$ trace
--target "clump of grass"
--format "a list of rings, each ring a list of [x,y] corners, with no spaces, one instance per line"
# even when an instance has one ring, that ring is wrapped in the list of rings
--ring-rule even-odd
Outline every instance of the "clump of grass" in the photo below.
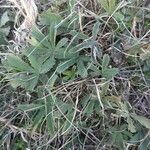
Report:
[[[1,100],[2,98],[0,121],[1,125],[0,140],[3,149],[51,149],[112,149],[148,149],[150,136],[149,131],[150,127],[149,112],[149,90],[150,86],[149,79],[150,72],[148,51],[149,47],[149,31],[147,27],[147,20],[146,16],[148,12],[140,1],[111,1],[105,0],[79,1],[73,0],[57,2],[52,3],[49,9],[37,15],[37,9],[34,3],[29,8],[29,1],[11,1],[23,17],[23,21],[18,28],[20,30],[26,29],[31,31],[26,44],[19,52],[16,52],[13,44],[6,46],[10,49],[1,59],[2,72],[1,79]],[[48,5],[46,3],[43,7]]]

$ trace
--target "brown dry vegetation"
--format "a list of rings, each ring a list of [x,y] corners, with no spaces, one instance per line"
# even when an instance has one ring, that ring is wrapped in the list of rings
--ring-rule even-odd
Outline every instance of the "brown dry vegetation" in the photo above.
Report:
[[[34,150],[67,150],[71,149],[78,150],[105,150],[109,149],[116,150],[149,150],[150,144],[150,43],[150,9],[149,0],[143,2],[142,0],[128,0],[124,1],[118,0],[58,0],[54,1],[44,0],[37,0],[33,1],[23,0],[0,0],[0,7],[0,82],[0,142],[2,150],[23,150],[27,149]]]

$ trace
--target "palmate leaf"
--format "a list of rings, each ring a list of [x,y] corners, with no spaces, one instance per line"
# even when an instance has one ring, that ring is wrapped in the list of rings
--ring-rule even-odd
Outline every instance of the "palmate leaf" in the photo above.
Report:
[[[60,117],[63,121],[62,123],[61,121],[62,125],[64,122],[64,116],[68,111],[71,111],[69,110],[73,108],[73,105],[72,104],[68,102],[64,102],[60,99],[57,97],[58,98],[54,97],[52,98],[54,99],[52,99],[54,103],[53,102],[53,107],[56,109],[53,109],[53,118],[59,118],[60,120]]]
[[[118,74],[119,71],[118,68],[104,68],[102,71],[102,76],[108,80],[110,80],[117,74]]]
[[[50,135],[52,136],[54,132],[54,124],[53,126],[54,123],[52,114],[50,114],[52,113],[48,114],[47,119],[46,117],[47,127],[49,134]]]
[[[109,5],[107,1],[108,0],[98,0],[98,1],[101,5],[103,8],[104,10],[105,8],[105,11],[109,12]]]
[[[88,39],[83,42],[77,45],[70,49],[68,50],[72,53],[76,53],[79,52],[84,49],[88,48],[92,48],[91,47],[96,45],[96,42],[90,39]]]
[[[31,32],[31,36],[36,39],[39,43],[37,45],[38,48],[41,44],[42,45],[46,47],[46,48],[50,48],[51,46],[51,45],[48,39],[48,36],[46,36],[40,31],[41,30],[36,27],[33,27]]]
[[[60,129],[62,129],[62,132],[65,132],[71,127],[73,119],[74,112],[73,109],[73,105],[69,103],[65,103],[54,96],[48,96],[45,100],[45,115],[44,117],[46,121],[48,131],[51,137],[54,134],[55,130],[55,126],[56,126],[55,122],[55,118],[59,118],[60,119],[61,117],[62,121],[61,123],[60,121]]]
[[[59,64],[57,68],[57,72],[60,73],[62,73],[70,67],[76,63],[77,59],[78,58],[73,58],[71,59]]]
[[[120,13],[122,12],[117,12],[113,14],[115,15],[114,16],[117,21],[123,21],[125,16],[122,14]]]
[[[80,39],[84,40],[89,39],[89,35],[88,37],[87,35],[82,33],[83,32],[78,32],[75,30],[71,30],[70,32],[70,36],[71,35],[75,38],[76,36],[76,39]]]
[[[110,58],[108,54],[106,54],[103,56],[102,65],[102,76],[108,80],[111,80],[117,73],[118,75],[119,69],[117,68],[108,68],[109,62],[110,62]]]
[[[52,52],[50,50],[46,48],[42,48],[29,47],[30,48],[26,48],[24,51],[24,53],[28,58],[29,59],[32,66],[36,66],[34,63],[42,64],[43,62],[51,56],[52,56]],[[35,49],[35,50],[33,49],[36,48]],[[35,51],[31,51],[33,50]]]
[[[37,57],[33,56],[35,55],[30,55],[28,58],[32,67],[33,67],[38,73],[41,66],[40,62],[39,64],[38,61]],[[26,53],[28,50],[29,49],[26,49]]]
[[[90,95],[87,95],[81,98],[81,105],[84,109],[86,107],[89,101],[91,101],[91,97],[93,97],[89,94]]]
[[[116,104],[119,105],[121,101],[121,97],[112,95],[113,96],[105,96],[105,100]]]
[[[109,9],[109,13],[113,13],[115,10],[117,6],[116,0],[106,0],[108,1]]]
[[[112,141],[114,146],[115,144],[119,150],[121,150],[125,149],[125,144],[132,135],[129,131],[128,132],[127,125],[125,124],[121,124],[123,125],[119,125],[111,127],[108,129],[111,134],[109,137],[110,137],[111,143]]]
[[[113,143],[117,145],[120,149],[124,149],[124,141],[123,136],[121,132],[114,132],[112,135],[112,137]]]
[[[49,104],[50,102],[53,106],[54,107],[55,105],[55,110],[53,109],[54,110],[53,115],[54,113],[53,117],[53,121],[55,117],[56,118],[60,118],[59,119],[60,128],[58,129],[61,129],[62,134],[66,133],[71,127],[73,123],[74,119],[73,121],[74,117],[74,114],[76,110],[72,109],[74,108],[73,104],[69,102],[65,102],[65,104],[63,101],[52,95],[51,94],[49,101],[50,99]],[[54,121],[53,123],[54,126]]]
[[[9,66],[10,67],[15,70],[17,71],[21,71],[19,72],[23,71],[30,72],[34,72],[34,69],[33,69],[19,57],[14,55],[15,54],[9,54],[7,57],[7,62]]]
[[[115,12],[116,6],[116,0],[98,0],[98,1],[101,5],[103,8],[103,10],[104,8],[106,12],[111,14],[111,12],[112,14],[114,10]]]
[[[90,64],[90,67],[89,65],[88,70],[90,70],[89,75],[92,76],[99,76],[101,72],[101,71],[98,66],[94,65],[95,64]]]
[[[6,65],[6,69],[12,69],[10,70],[14,72],[10,74],[7,74],[6,76],[6,80],[7,78],[10,82],[12,86],[12,87],[17,88],[19,86],[26,89],[27,90],[32,91],[37,84],[38,82],[39,75],[36,70],[29,66],[29,64],[25,63],[20,57],[13,55],[15,54],[10,54],[7,56]]]
[[[50,11],[52,10],[48,9],[49,10],[45,11],[41,14],[39,19],[41,24],[46,25],[51,25],[53,23],[57,24],[61,22],[62,21],[62,17],[59,15],[55,13],[55,14]]]
[[[90,95],[84,96],[81,100],[81,104],[83,108],[83,114],[87,115],[85,116],[90,116],[94,114],[95,113],[99,115],[100,113],[101,115],[101,107],[99,101],[99,100],[94,97],[91,96],[93,95],[88,94]]]
[[[63,59],[67,60],[65,59],[70,59],[74,57],[78,57],[79,53],[70,53],[68,50],[67,52],[65,48],[59,48],[58,50],[57,48],[54,54],[55,56],[54,57],[60,60],[65,60]]]
[[[40,74],[48,73],[47,72],[51,69],[52,69],[55,64],[55,58],[53,56],[49,58],[41,65]]]
[[[44,48],[38,48],[34,50],[36,51],[32,52],[32,50],[35,48],[33,47],[28,47],[30,48],[26,48],[24,52],[25,55],[29,57],[28,58],[30,62],[32,67],[39,72],[39,74],[45,73],[47,72],[52,68],[55,63],[55,58],[54,60],[53,52],[51,50]]]
[[[48,35],[46,36],[37,28],[36,27],[32,29],[32,37],[30,42],[32,45],[24,50],[24,53],[28,58],[30,62],[32,67],[40,73],[38,74],[43,74],[48,72],[55,64],[54,51],[55,53],[55,43],[57,31],[54,27],[53,23],[50,27]]]
[[[32,122],[33,130],[37,130],[39,126],[41,127],[43,127],[39,125],[44,122],[46,122],[43,125],[47,124],[47,128],[50,135],[51,136],[53,135],[54,131],[54,122],[55,124],[54,120],[55,118],[53,116],[53,107],[54,107],[52,98],[49,96],[45,98],[45,102],[44,104],[44,100],[36,102],[37,103],[26,104],[22,104],[18,105],[18,109],[19,109],[26,112],[27,113],[29,113],[29,115],[32,119],[33,123]],[[33,113],[30,113],[31,112]]]
[[[27,90],[32,91],[34,89],[38,82],[39,75],[37,74],[33,74],[29,75],[25,73],[20,73],[18,74],[14,74],[10,76],[11,75],[7,75],[6,77],[10,82],[12,86],[12,87],[17,88],[18,86],[22,86],[21,87],[26,89]]]
[[[58,50],[63,47],[66,46],[67,42],[68,44],[68,38],[63,38],[57,43],[56,48],[56,50]]]

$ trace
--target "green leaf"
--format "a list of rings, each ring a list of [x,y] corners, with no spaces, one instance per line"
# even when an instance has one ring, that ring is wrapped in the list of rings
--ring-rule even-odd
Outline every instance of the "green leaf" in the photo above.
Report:
[[[82,78],[86,78],[88,74],[87,71],[87,69],[84,64],[83,61],[79,60],[77,63],[77,67],[78,71],[77,70],[78,76],[79,74]]]
[[[100,22],[98,20],[94,25],[93,29],[92,30],[92,35],[93,39],[96,39],[99,31],[100,30],[99,26],[100,28]]]
[[[103,10],[104,8],[106,12],[110,14],[114,12],[116,8],[116,0],[98,0],[99,4],[100,3],[103,8]]]
[[[113,13],[115,10],[117,6],[116,0],[106,0],[108,1],[109,9],[109,13]]]
[[[46,25],[51,25],[53,23],[57,24],[61,22],[62,21],[62,17],[59,15],[55,13],[55,14],[51,12],[51,11],[49,8],[48,10],[43,12],[40,16],[39,21],[40,19],[41,24]]]
[[[20,73],[21,74],[17,74],[11,75],[12,76],[7,75],[7,80],[8,78],[10,82],[12,86],[12,87],[16,88],[20,86],[24,88],[29,91],[32,91],[36,85],[37,85],[39,76],[36,74],[31,74],[31,75]]]
[[[55,48],[56,44],[57,28],[54,26],[57,24],[53,23],[52,23],[49,28],[48,37],[49,40],[51,44],[53,49]]]
[[[8,26],[9,27],[1,28],[0,29],[0,34],[3,34],[0,36],[4,36],[5,39],[7,35],[8,37],[8,35],[10,31],[10,27]]]
[[[33,36],[27,41],[33,46],[37,46],[39,43],[39,41],[35,38]]]
[[[62,132],[63,133],[69,130],[72,125],[73,121],[72,118],[73,120],[74,111],[71,109],[67,111],[69,112],[66,114],[66,118],[67,118],[64,123],[63,125]]]
[[[116,144],[119,148],[123,150],[124,148],[124,141],[122,133],[118,132],[114,132],[113,134],[112,132],[112,140],[114,144]]]
[[[63,72],[64,78],[63,76],[64,81],[66,81],[70,80],[70,81],[75,79],[76,73],[76,72],[72,67],[72,70],[67,70]]]
[[[150,136],[147,136],[147,138],[144,138],[140,144],[139,146],[139,150],[149,150],[150,146]],[[143,142],[143,140],[144,140],[144,141]]]
[[[137,114],[133,114],[131,115],[133,119],[134,118],[136,120],[142,125],[149,129],[150,129],[150,119],[149,119],[145,117],[136,115]]]
[[[45,106],[42,104],[36,104],[33,103],[29,104],[20,104],[16,107],[19,109],[26,112],[33,111],[43,108]]]
[[[109,4],[107,0],[98,0],[98,1],[101,5],[103,8],[103,10],[104,8],[106,12],[109,12]]]
[[[68,43],[68,38],[62,38],[57,44],[56,49],[58,49],[58,50],[64,46]]]
[[[3,13],[1,18],[0,21],[0,27],[4,26],[9,20],[10,20],[8,16],[8,12],[7,11]]]
[[[17,71],[23,71],[30,72],[34,72],[34,70],[26,63],[19,57],[14,55],[15,54],[9,54],[7,57],[7,62],[11,68],[16,70]]]
[[[117,74],[118,74],[119,71],[118,68],[106,68],[102,70],[102,76],[108,80],[110,80]]]
[[[75,38],[85,40],[89,38],[89,37],[81,32],[77,32],[76,30],[71,30],[70,33],[71,36],[72,34],[73,38]]]
[[[140,54],[140,59],[144,60],[142,61],[149,60],[150,60],[150,51],[146,50],[148,51],[143,52],[145,53]],[[149,44],[149,48],[150,50],[150,46]]]
[[[83,108],[85,108],[90,100],[91,100],[91,95],[90,94],[85,96],[81,99],[81,104]]]
[[[95,64],[90,64],[88,68],[89,71],[90,69],[89,75],[94,76],[99,76],[101,73],[101,71],[98,66],[94,65]]]
[[[41,123],[43,119],[45,116],[45,110],[46,109],[42,108],[40,109],[39,109],[37,113],[34,115],[33,116],[31,119],[32,119],[33,123],[32,122],[33,130],[36,130],[39,125],[41,125]]]
[[[57,48],[54,55],[55,55],[55,58],[60,59],[58,60],[65,59],[70,59],[74,57],[77,57],[78,55],[78,53],[72,53],[68,52],[70,51],[66,52],[66,48],[61,48],[58,50]]]
[[[133,133],[137,132],[136,131],[136,129],[133,123],[133,122],[132,118],[128,117],[127,119],[128,125],[128,130],[132,132]]]
[[[73,58],[69,60],[68,60],[63,63],[62,62],[59,66],[58,64],[57,71],[58,73],[62,73],[74,64],[76,63],[77,58]]]
[[[47,72],[52,68],[55,63],[55,58],[54,60],[53,52],[50,50],[46,48],[36,48],[34,51],[34,47],[28,47],[30,48],[26,48],[24,52],[24,53],[28,58],[31,64],[31,65],[39,74]]]
[[[104,97],[108,94],[107,93],[110,85],[110,82],[103,81],[106,83],[103,83],[102,88],[101,94],[103,98]]]
[[[54,132],[54,128],[53,121],[54,123],[52,114],[49,114],[46,119],[47,123],[47,126],[49,134],[52,136]]]
[[[50,87],[51,90],[54,86],[54,82],[55,83],[58,77],[58,76],[59,75],[55,74],[53,75],[48,79],[47,86]]]
[[[88,39],[86,40],[80,44],[77,45],[70,49],[68,50],[72,53],[76,53],[79,52],[84,49],[87,48],[92,48],[90,47],[95,46],[96,43],[92,40],[90,39]]]
[[[4,28],[8,30],[4,31],[5,30],[0,28],[0,45],[2,45],[6,44],[6,40],[7,42],[6,37],[7,36],[10,30],[10,28]]]
[[[108,67],[110,60],[110,58],[108,54],[104,54],[102,62],[102,67],[103,69]]]
[[[59,111],[60,114],[61,114],[61,116],[65,116],[63,114],[65,114],[69,111],[74,107],[73,104],[69,102],[64,102],[61,99],[58,99],[58,98],[55,100],[55,106],[57,105],[59,107],[58,111]],[[62,113],[64,113],[62,114]]]
[[[83,112],[85,114],[88,116],[92,115],[94,110],[95,101],[93,100],[94,101],[89,101],[89,102]]]
[[[116,12],[113,16],[117,19],[115,20],[122,21],[124,20],[124,14],[123,16],[120,12]]]
[[[45,107],[46,119],[48,131],[51,136],[54,132],[54,125],[53,114],[52,116],[53,112],[52,114],[53,108],[53,101],[51,97],[50,96],[46,98],[45,103]]]
[[[55,60],[54,57],[51,57],[49,58],[43,63],[41,67],[40,74],[42,74],[46,73],[51,69],[52,69],[55,64]]]
[[[38,72],[39,72],[41,65],[38,60],[36,55],[33,55],[33,54],[28,57],[28,58],[32,67]],[[27,53],[27,50],[26,51]]]
[[[36,46],[36,48],[40,46],[43,46],[47,48],[50,48],[51,46],[50,42],[48,40],[48,36],[45,36],[41,31],[41,30],[36,27],[33,27],[31,33],[32,38],[36,38],[34,39],[38,41],[38,42]]]

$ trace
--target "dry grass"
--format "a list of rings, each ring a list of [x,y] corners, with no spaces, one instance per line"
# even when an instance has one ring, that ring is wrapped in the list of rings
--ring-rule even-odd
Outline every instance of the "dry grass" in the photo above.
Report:
[[[106,15],[97,0],[76,0],[74,6],[65,2],[52,10],[60,13],[65,18],[56,27],[60,26],[72,17],[74,18],[70,24],[76,24],[76,20],[79,21],[76,31],[84,34],[98,43],[102,52],[101,56],[91,48],[82,50],[79,56],[89,56],[91,60],[87,64],[87,68],[93,64],[100,73],[93,77],[89,72],[88,77],[83,78],[76,72],[74,79],[64,80],[65,73],[58,74],[55,70],[55,65],[49,72],[44,74],[49,79],[46,83],[40,79],[32,92],[19,87],[12,90],[7,79],[2,89],[2,98],[7,99],[3,101],[2,113],[0,117],[1,131],[4,135],[3,147],[7,142],[7,150],[11,150],[11,145],[18,143],[25,143],[25,147],[32,149],[46,150],[53,149],[61,150],[66,149],[78,149],[93,150],[106,149],[116,150],[119,146],[117,142],[122,140],[123,146],[128,150],[139,146],[144,140],[149,138],[150,135],[148,130],[131,116],[135,113],[149,118],[150,114],[150,87],[144,75],[143,69],[144,61],[140,61],[140,56],[135,53],[130,53],[130,49],[138,44],[149,43],[147,42],[150,35],[150,31],[140,26],[145,26],[144,17],[140,19],[144,22],[139,22],[138,18],[129,16],[129,25],[127,21],[116,20],[114,14],[121,8],[124,1],[116,8],[112,14]],[[29,45],[26,40],[30,37],[30,32],[32,27],[36,26],[39,6],[43,2],[30,0],[9,0],[11,5],[11,9],[13,8],[16,13],[15,28],[15,37],[13,42],[20,51],[22,47]],[[106,80],[101,73],[102,63],[104,54],[110,55],[110,62],[107,68],[119,68],[119,73],[110,80]],[[28,62],[28,56],[32,56],[32,52],[36,51],[38,46],[42,45],[48,36],[47,33],[49,26],[41,25],[38,30],[45,34],[45,38],[41,39],[38,44],[29,55],[20,55],[22,60]],[[31,104],[38,104],[40,108],[43,107],[44,102],[44,110],[46,114],[38,120],[35,119],[39,112],[42,114],[42,109],[37,110],[33,108],[20,109],[17,104],[27,107]],[[53,119],[55,132],[49,135],[47,121],[51,113]],[[98,32],[96,38],[92,37],[93,27],[96,22],[100,22],[102,26],[98,27]],[[62,31],[63,34],[57,36],[58,40],[69,35],[69,45],[66,49],[74,42],[70,34]],[[124,11],[134,7],[137,12],[137,8],[145,11],[145,7],[134,5],[130,6],[126,2]],[[50,90],[49,81],[55,73],[59,76],[54,84]],[[138,133],[142,138],[130,143],[130,140]],[[76,71],[77,68],[76,64],[67,68],[67,71]],[[41,7],[46,11],[49,1]],[[64,123],[69,124],[67,128],[63,131]],[[149,51],[149,47],[141,49],[145,52]],[[46,100],[51,97],[51,104]],[[48,104],[52,105],[52,109],[47,107]],[[121,41],[117,46],[116,41]],[[63,60],[55,59],[59,62]],[[136,131],[131,131],[135,127]],[[64,107],[67,111],[63,111]],[[66,7],[66,10],[61,10]],[[38,92],[41,92],[39,97]],[[68,108],[65,107],[67,103]],[[16,139],[20,141],[15,142]],[[32,67],[32,64],[28,64]],[[114,142],[114,137],[116,141]]]
[[[15,9],[14,10],[16,13],[15,24],[15,28],[16,30],[14,31],[15,35],[15,44],[20,46],[21,45],[25,42],[28,37],[28,35],[29,35],[32,28],[32,27],[36,25],[36,21],[38,13],[38,9],[34,1],[35,0],[9,0],[12,4]],[[20,21],[20,18],[23,18],[23,21]],[[17,12],[16,10],[17,7]]]

